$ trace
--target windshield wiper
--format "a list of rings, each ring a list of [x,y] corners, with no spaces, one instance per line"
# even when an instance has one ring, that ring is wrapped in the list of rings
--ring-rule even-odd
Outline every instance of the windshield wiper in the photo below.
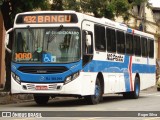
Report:
[[[29,24],[27,27],[29,32],[30,32],[33,38],[33,40],[37,41],[36,40],[36,39],[34,35],[33,31],[30,27]]]

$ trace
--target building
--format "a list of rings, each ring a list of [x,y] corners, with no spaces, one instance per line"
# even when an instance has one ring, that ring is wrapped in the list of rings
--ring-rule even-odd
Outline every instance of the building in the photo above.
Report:
[[[147,3],[144,3],[139,6],[134,6],[131,12],[130,13],[131,17],[130,20],[126,21],[125,22],[129,27],[143,31],[147,33],[153,34],[155,37],[156,43],[155,47],[157,48],[155,52],[156,52],[156,58],[160,58],[160,29],[160,6],[158,9],[156,6],[156,8],[150,4],[152,8],[148,7]],[[116,17],[115,19],[117,22],[124,23],[124,22],[123,18],[121,17]]]
[[[158,54],[157,58],[160,59],[160,7],[154,7],[153,5],[152,9],[153,13],[153,16],[157,24],[158,28],[156,32],[158,34],[157,38],[158,36]]]

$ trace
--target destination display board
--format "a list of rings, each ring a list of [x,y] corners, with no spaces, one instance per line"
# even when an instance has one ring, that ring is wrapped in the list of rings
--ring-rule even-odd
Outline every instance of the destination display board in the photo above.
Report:
[[[75,14],[22,14],[24,15],[20,15],[17,17],[16,24],[43,24],[58,23],[77,23],[78,21],[77,15]]]

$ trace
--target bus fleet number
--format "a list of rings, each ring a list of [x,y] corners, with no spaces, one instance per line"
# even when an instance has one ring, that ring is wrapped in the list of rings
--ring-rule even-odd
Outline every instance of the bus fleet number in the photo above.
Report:
[[[36,23],[36,16],[25,16],[24,18],[24,22],[27,23]]]

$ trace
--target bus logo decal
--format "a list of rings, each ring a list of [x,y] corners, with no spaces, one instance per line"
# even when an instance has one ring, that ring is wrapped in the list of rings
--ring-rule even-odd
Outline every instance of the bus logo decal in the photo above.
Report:
[[[120,62],[124,62],[124,55],[120,55],[109,53],[107,55],[107,60],[111,61]]]
[[[45,79],[45,77],[44,76],[40,76],[40,81],[44,81]]]

